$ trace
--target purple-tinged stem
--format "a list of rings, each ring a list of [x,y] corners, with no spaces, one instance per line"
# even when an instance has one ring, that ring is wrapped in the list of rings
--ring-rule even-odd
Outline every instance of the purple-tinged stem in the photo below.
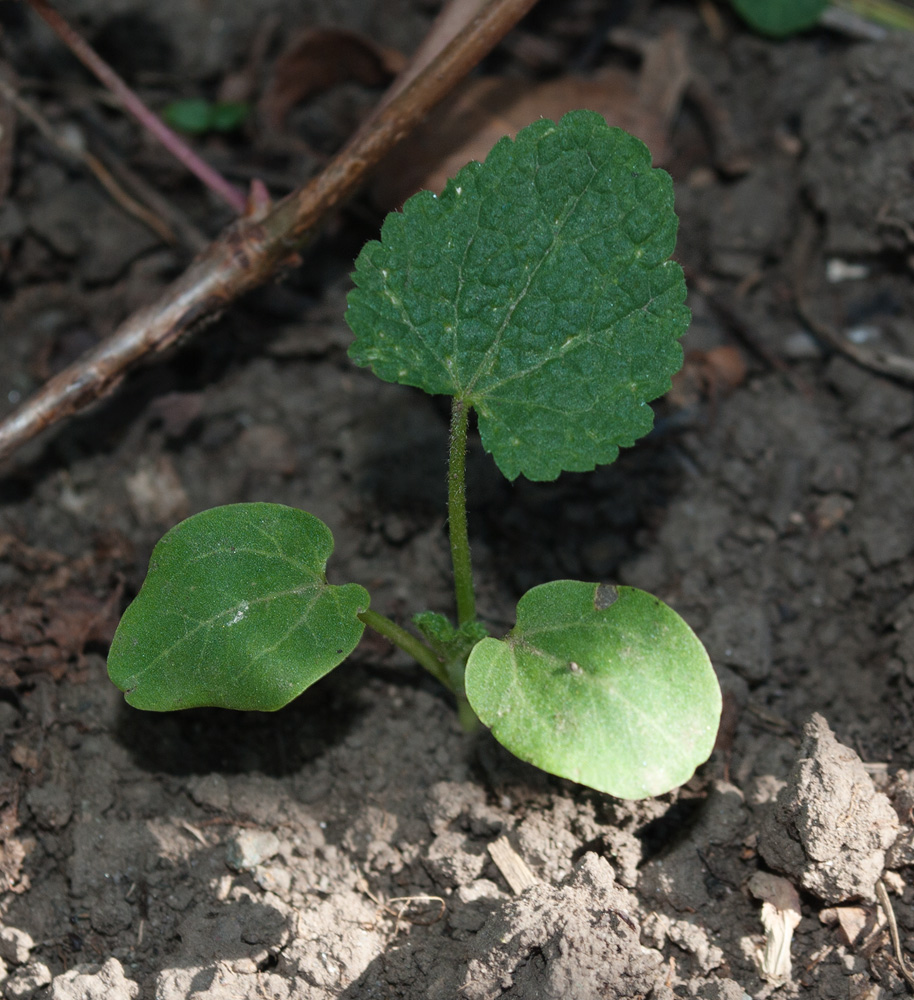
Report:
[[[243,191],[233,185],[198,156],[186,143],[143,103],[139,97],[127,84],[92,48],[46,0],[28,0],[30,5],[87,68],[118,98],[125,109],[130,113],[205,185],[218,195],[239,215],[246,209],[247,198]]]

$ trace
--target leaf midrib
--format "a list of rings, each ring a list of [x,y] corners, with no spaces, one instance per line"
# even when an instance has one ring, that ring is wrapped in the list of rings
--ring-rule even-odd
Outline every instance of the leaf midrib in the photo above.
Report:
[[[189,630],[184,632],[177,640],[157,653],[152,659],[146,661],[145,667],[132,675],[138,680],[147,675],[160,661],[169,657],[182,646],[192,642],[199,632],[204,629],[212,630],[219,619],[237,608],[241,598],[233,601],[208,618],[199,620]],[[273,592],[247,601],[249,608],[287,597],[305,594],[314,590],[313,598],[307,604],[297,622],[285,632],[282,639],[267,650],[257,654],[252,661],[260,658],[264,653],[273,651],[298,627],[314,606],[322,595],[322,591],[330,589],[330,585],[317,580],[294,588]],[[187,614],[178,616],[186,623],[192,620]]]
[[[648,713],[617,690],[608,692],[608,678],[590,675],[589,690],[601,692],[608,700],[625,708],[645,725],[645,731],[654,733],[660,741],[671,748],[678,745],[678,741],[670,734],[665,732],[660,724]],[[531,634],[567,631],[568,625],[561,625],[538,627],[534,633],[529,632],[509,645],[514,666],[514,685],[516,690],[521,690],[516,647],[520,647],[522,651],[546,657],[560,666],[565,662],[562,657],[534,645],[528,638]],[[587,626],[591,628],[614,630],[607,624],[606,626],[591,625]],[[524,693],[525,700],[530,704]]]
[[[524,285],[510,306],[491,343],[471,380],[458,397],[469,402],[475,387],[482,377],[490,373],[495,361],[504,333],[509,326],[515,312],[525,298],[534,279],[546,261],[551,256],[560,240],[568,221],[600,172],[588,152],[586,156],[592,172],[590,177],[565,210],[554,230],[552,239],[549,246],[530,271]],[[536,163],[533,180],[540,169],[539,158],[540,147],[536,146]],[[525,372],[517,373],[513,377],[522,377],[541,366],[537,365]]]

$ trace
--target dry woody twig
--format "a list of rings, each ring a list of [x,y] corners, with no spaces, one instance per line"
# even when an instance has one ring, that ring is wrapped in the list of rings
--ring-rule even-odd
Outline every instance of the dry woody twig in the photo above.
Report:
[[[226,229],[156,301],[129,317],[112,336],[53,378],[0,425],[0,460],[4,459],[44,429],[75,414],[115,389],[132,367],[149,354],[167,348],[204,321],[214,319],[229,303],[272,278],[280,269],[298,263],[298,252],[326,216],[355,193],[373,167],[466,75],[535,4],[536,0],[492,0],[377,117],[369,130],[359,131],[318,176],[283,200],[262,217],[244,218]]]
[[[901,942],[897,924],[893,908],[883,881],[881,879],[876,882],[876,895],[886,915],[893,947],[900,972],[912,992],[914,992],[914,974],[907,964]]]
[[[118,99],[123,107],[131,114],[152,134],[191,172],[239,214],[245,210],[247,199],[244,193],[231,184],[197,155],[185,142],[142,102],[138,96],[46,0],[28,0],[29,4],[76,56]]]
[[[177,242],[176,236],[165,222],[125,191],[98,157],[61,136],[38,110],[25,100],[0,75],[0,94],[50,142],[67,157],[84,164],[116,202],[126,211],[142,222],[166,243],[173,244]]]

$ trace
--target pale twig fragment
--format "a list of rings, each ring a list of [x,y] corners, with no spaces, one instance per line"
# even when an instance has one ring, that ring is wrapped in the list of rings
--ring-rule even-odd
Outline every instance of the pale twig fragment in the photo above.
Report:
[[[494,862],[514,893],[519,894],[531,886],[537,884],[539,880],[523,859],[514,849],[507,838],[503,836],[488,845],[488,851]]]
[[[399,932],[401,925],[401,921],[422,926],[430,926],[443,918],[446,912],[446,902],[442,897],[429,895],[414,895],[416,896],[394,897],[381,904],[381,909],[386,913],[395,917],[396,921],[395,933]]]
[[[876,894],[888,922],[892,943],[899,969],[908,986],[914,989],[914,975],[907,963],[901,941],[893,908],[883,880],[879,879],[876,883]]]
[[[761,919],[765,934],[765,946],[758,952],[757,959],[760,975],[767,981],[779,986],[791,980],[791,959],[790,950],[793,932],[801,919],[799,895],[793,885],[784,878],[764,872],[756,872],[749,881],[750,892],[762,902]]]

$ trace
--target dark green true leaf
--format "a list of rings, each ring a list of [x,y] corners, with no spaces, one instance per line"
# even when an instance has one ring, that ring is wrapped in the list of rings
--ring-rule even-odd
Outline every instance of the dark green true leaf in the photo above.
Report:
[[[268,502],[224,506],[202,512],[176,525],[156,544],[143,588],[122,617],[109,653],[108,674],[134,707],[158,711],[203,706],[269,711],[281,708],[346,658],[359,641],[364,627],[357,615],[369,607],[369,594],[359,585],[332,586],[326,583],[325,566],[334,546],[331,532],[318,518],[299,510]]]
[[[471,652],[465,675],[466,694],[471,706],[500,742],[515,755],[547,771],[619,797],[635,799],[660,794],[685,782],[712,751],[721,711],[720,689],[706,652],[688,625],[667,605],[639,589],[558,580],[532,589],[518,603],[516,626],[504,640],[484,639]]]
[[[368,243],[358,258],[346,317],[356,336],[349,354],[382,378],[457,397],[476,407],[482,440],[507,478],[554,479],[562,470],[586,471],[609,461],[652,427],[652,412],[646,403],[663,393],[681,364],[680,338],[689,320],[682,270],[668,259],[674,248],[677,225],[670,176],[651,167],[650,153],[641,142],[590,111],[568,113],[558,124],[543,119],[496,145],[483,164],[471,163],[449,182],[440,197],[422,191],[384,221],[381,241]]]

